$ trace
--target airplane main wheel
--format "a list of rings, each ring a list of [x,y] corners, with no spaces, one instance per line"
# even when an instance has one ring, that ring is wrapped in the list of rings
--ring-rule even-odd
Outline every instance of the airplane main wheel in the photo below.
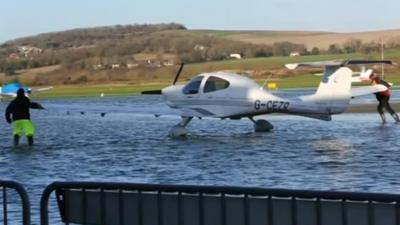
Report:
[[[169,132],[169,136],[172,137],[182,137],[186,136],[188,132],[186,128],[182,126],[178,125],[176,125],[172,127]]]
[[[273,129],[273,125],[266,120],[264,120],[260,119],[260,120],[255,121],[254,126],[255,132],[267,132]]]

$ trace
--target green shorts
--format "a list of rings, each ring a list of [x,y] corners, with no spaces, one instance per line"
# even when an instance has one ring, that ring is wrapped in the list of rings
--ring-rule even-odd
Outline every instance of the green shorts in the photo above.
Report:
[[[25,132],[25,135],[28,136],[34,136],[35,132],[35,129],[31,121],[29,120],[17,120],[13,122],[14,124],[14,129],[13,134],[21,136],[22,132]]]

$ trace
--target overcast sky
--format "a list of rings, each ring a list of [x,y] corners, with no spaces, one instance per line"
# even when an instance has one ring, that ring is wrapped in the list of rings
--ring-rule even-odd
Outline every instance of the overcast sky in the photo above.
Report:
[[[124,0],[0,0],[0,43],[12,39],[46,32],[59,31],[68,29],[119,24],[164,23],[173,22],[180,23],[191,29],[249,30],[311,30],[344,32],[365,31],[400,28],[400,0],[388,0],[384,1],[368,0],[337,0],[333,1],[321,0],[205,0],[198,1],[194,0],[154,0],[148,1]]]

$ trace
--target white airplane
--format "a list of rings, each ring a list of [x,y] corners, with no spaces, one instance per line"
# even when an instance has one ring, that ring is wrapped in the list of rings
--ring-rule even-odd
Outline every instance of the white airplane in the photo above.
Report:
[[[268,121],[262,119],[254,120],[255,116],[274,113],[281,113],[302,116],[327,121],[331,121],[331,115],[343,113],[347,108],[352,97],[370,94],[387,90],[384,85],[378,85],[352,88],[352,82],[357,80],[352,77],[353,73],[349,66],[353,65],[376,64],[393,64],[392,61],[386,60],[379,61],[359,60],[348,60],[344,61],[330,61],[290,64],[286,64],[287,69],[295,69],[299,67],[325,67],[324,74],[317,90],[314,94],[288,99],[282,98],[272,94],[254,81],[246,77],[233,73],[221,72],[203,73],[196,76],[185,85],[175,85],[183,66],[183,63],[178,72],[172,85],[161,90],[149,91],[142,92],[142,94],[162,94],[163,99],[169,107],[179,110],[182,120],[170,130],[170,136],[183,136],[187,134],[186,126],[195,117],[211,117],[225,119],[234,119],[249,118],[254,124],[256,132],[268,131],[274,128]]]

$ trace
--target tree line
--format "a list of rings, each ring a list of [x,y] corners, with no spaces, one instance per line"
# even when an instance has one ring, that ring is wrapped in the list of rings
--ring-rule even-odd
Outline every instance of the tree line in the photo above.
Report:
[[[100,64],[124,64],[136,61],[134,54],[144,53],[157,54],[161,60],[164,54],[175,55],[176,63],[183,62],[189,63],[222,60],[229,58],[230,54],[234,53],[246,58],[280,56],[287,56],[294,52],[303,55],[334,54],[362,52],[367,54],[380,51],[382,45],[377,42],[364,43],[358,39],[350,39],[341,44],[331,44],[327,50],[322,50],[315,47],[309,51],[305,45],[288,42],[278,42],[271,45],[259,44],[254,44],[224,39],[216,36],[206,35],[196,32],[187,31],[186,27],[180,24],[170,23],[171,24],[132,25],[90,28],[43,34],[7,42],[0,46],[0,71],[12,76],[18,70],[53,65],[60,65],[65,69],[93,69],[93,65]],[[21,46],[33,46],[42,50],[39,54],[21,54],[17,48]],[[386,43],[386,48],[400,48],[400,36]]]
[[[173,23],[169,24],[141,25],[116,26],[85,29],[78,29],[60,32],[43,34],[32,37],[23,38],[8,42],[0,46],[0,71],[10,75],[14,74],[16,70],[33,68],[59,64],[68,69],[75,68],[86,69],[93,68],[93,64],[110,63],[125,63],[135,61],[134,54],[147,53],[161,55],[165,54],[176,55],[176,61],[188,63],[221,60],[227,59],[232,52],[248,58],[257,57],[283,56],[295,51],[305,54],[307,50],[305,45],[286,42],[276,43],[272,45],[253,44],[224,39],[217,37],[189,31],[183,25]],[[20,54],[17,48],[22,46],[33,46],[42,50],[40,54],[32,55],[26,55]],[[17,55],[10,58],[13,54]]]
[[[400,37],[394,37],[384,42],[382,46],[382,42],[378,40],[374,41],[366,42],[362,42],[362,40],[354,38],[351,38],[347,40],[342,44],[331,44],[326,52],[332,54],[355,53],[360,53],[367,54],[380,52],[383,46],[384,49],[396,49],[400,48]]]

